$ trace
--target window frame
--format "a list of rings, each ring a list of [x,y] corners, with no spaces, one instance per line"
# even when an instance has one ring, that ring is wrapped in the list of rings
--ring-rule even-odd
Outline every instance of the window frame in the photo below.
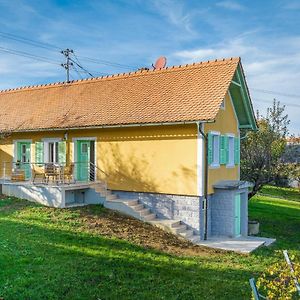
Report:
[[[228,137],[228,161],[226,165],[226,168],[234,168],[235,166],[235,136],[236,138],[235,134],[229,133],[225,135]],[[230,149],[230,141],[232,141],[232,149]],[[232,160],[229,159],[232,158]]]
[[[213,158],[212,162],[209,166],[209,168],[213,169],[220,168],[220,132],[214,131],[210,131],[210,133],[212,136],[212,158]],[[217,138],[217,151],[215,151],[215,146],[214,141],[216,136]],[[215,154],[217,157],[217,162],[215,159]]]
[[[59,164],[58,146],[58,144],[57,145],[55,144],[60,142],[63,140],[60,138],[45,138],[41,140],[44,144],[44,162],[47,163]],[[53,151],[54,149],[53,157],[56,161],[57,158],[57,161],[51,162],[50,161],[50,155],[49,148],[51,143],[53,143]]]

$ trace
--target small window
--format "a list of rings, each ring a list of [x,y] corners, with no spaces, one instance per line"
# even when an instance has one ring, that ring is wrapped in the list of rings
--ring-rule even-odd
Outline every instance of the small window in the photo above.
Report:
[[[25,163],[26,161],[26,145],[24,144],[22,144],[21,149],[21,162]]]
[[[49,142],[48,145],[48,162],[51,163],[58,163],[58,142],[54,141],[56,142]]]
[[[85,143],[84,142],[81,146],[81,152],[85,154],[88,152],[88,145]]]
[[[228,161],[227,166],[234,166],[234,136],[228,136]]]
[[[213,152],[212,159],[213,157],[212,164],[210,165],[215,166],[219,166],[220,162],[220,156],[219,158],[220,152],[219,147],[220,139],[219,141],[220,137],[218,134],[213,134],[212,141],[212,154]]]
[[[225,99],[223,99],[223,100],[220,107],[221,109],[225,110]]]

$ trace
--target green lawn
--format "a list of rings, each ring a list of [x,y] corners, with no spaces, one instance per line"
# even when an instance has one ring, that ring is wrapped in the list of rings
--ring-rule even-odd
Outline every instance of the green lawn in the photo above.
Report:
[[[264,194],[270,196],[278,197],[283,198],[287,200],[298,201],[300,202],[300,194],[299,189],[293,188],[284,188],[268,185],[266,185],[261,189],[260,194]]]
[[[249,211],[251,219],[258,219],[261,224],[261,235],[269,237],[275,237],[279,240],[273,247],[260,249],[249,255],[241,255],[234,253],[211,252],[201,256],[180,256],[142,247],[135,243],[101,235],[84,224],[85,220],[81,216],[81,209],[55,209],[42,207],[22,200],[5,198],[0,200],[0,298],[9,299],[202,299],[250,299],[250,292],[248,281],[249,277],[257,277],[268,266],[278,260],[282,260],[282,253],[278,250],[286,249],[300,257],[300,203],[261,196],[257,196],[250,203]],[[106,215],[106,210],[98,206],[89,207],[90,213],[101,216]]]

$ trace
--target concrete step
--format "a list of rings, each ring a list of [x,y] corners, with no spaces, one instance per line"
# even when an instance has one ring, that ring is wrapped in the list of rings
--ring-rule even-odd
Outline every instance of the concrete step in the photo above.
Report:
[[[170,228],[173,233],[178,234],[182,232],[185,232],[187,230],[187,226],[184,224],[182,224],[175,227],[172,227]]]
[[[138,211],[138,214],[139,212],[141,216],[145,216],[151,214],[151,213],[150,209],[146,208],[143,209]]]
[[[118,199],[118,196],[114,194],[109,194],[107,195],[106,196],[106,200],[110,200],[108,201]]]
[[[135,205],[140,204],[138,200],[139,199],[126,199],[128,200],[124,199],[128,204],[130,206],[137,206]]]
[[[200,241],[200,236],[196,235],[194,235],[190,237],[189,236],[188,240],[195,244],[199,243]]]
[[[149,222],[147,221],[151,221],[155,219],[156,217],[156,215],[152,213],[149,214],[145,216],[143,216],[143,220]]]
[[[182,232],[181,231],[178,235],[187,239],[193,236],[194,234],[193,230],[191,229],[187,229],[189,230],[186,230]]]
[[[145,208],[143,204],[139,204],[131,206],[133,210],[134,209],[136,211],[140,211],[144,209]]]

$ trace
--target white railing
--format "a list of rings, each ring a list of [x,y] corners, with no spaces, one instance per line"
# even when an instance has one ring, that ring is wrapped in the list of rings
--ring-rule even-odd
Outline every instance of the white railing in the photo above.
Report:
[[[0,171],[0,178],[2,182],[12,182],[21,181],[34,183],[48,184],[52,183],[59,184],[67,184],[79,182],[81,183],[88,182],[101,182],[107,191],[107,183],[108,175],[100,168],[95,164],[91,162],[73,162],[65,164],[47,163],[21,162],[3,162]]]

